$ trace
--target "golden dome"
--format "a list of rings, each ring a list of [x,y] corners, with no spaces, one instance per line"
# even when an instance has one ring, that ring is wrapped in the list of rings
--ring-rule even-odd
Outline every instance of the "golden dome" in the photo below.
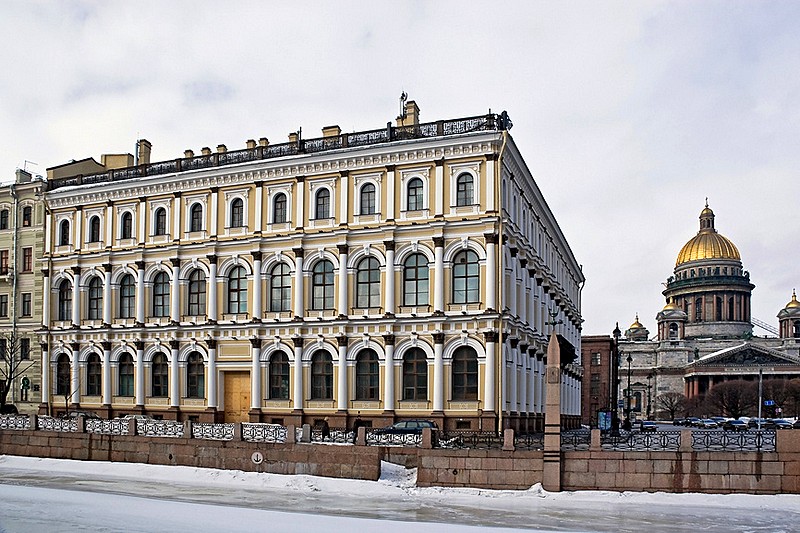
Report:
[[[636,329],[643,329],[644,327],[639,321],[638,314],[637,312],[635,322],[631,324],[631,326],[627,329],[631,330]]]
[[[800,301],[797,300],[796,293],[794,289],[793,288],[792,300],[784,307],[787,309],[800,308]]]
[[[716,231],[714,227],[714,214],[707,204],[700,215],[700,229],[697,235],[688,241],[683,247],[677,257],[676,266],[692,261],[708,259],[728,259],[740,261],[741,257],[737,248],[731,241]]]
[[[680,308],[673,302],[675,301],[670,300],[664,307],[661,311],[667,311],[680,310]]]

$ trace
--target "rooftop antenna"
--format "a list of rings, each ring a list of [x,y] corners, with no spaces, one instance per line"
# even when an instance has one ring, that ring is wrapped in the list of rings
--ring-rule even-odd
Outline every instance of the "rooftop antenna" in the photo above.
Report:
[[[39,164],[29,160],[24,160],[23,169],[23,171],[27,172],[27,165],[29,164],[39,166],[37,165]]]
[[[405,104],[408,98],[407,92],[403,91],[401,92],[400,101],[400,118],[404,120],[406,116]]]

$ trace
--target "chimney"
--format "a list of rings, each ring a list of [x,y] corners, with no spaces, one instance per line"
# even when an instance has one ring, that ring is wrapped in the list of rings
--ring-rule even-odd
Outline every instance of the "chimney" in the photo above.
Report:
[[[184,158],[190,158],[194,157],[194,153],[193,150],[189,149],[186,149],[184,152]]]
[[[251,149],[251,150],[256,148],[256,141],[252,139],[250,139],[246,141],[246,145],[247,149]]]
[[[403,116],[397,117],[397,127],[408,126],[417,126],[419,123],[419,116],[420,110],[415,101],[406,101]]]
[[[22,169],[16,169],[16,184],[28,183],[32,181],[32,175],[26,171]]]
[[[150,163],[151,159],[151,152],[152,144],[148,140],[144,139],[140,139],[137,143],[138,149],[138,165],[146,165]]]
[[[291,143],[297,143],[299,139],[299,135],[298,132],[293,132],[288,135],[289,141]]]
[[[341,133],[341,128],[337,125],[332,126],[322,127],[322,133],[324,138],[333,137],[338,137]]]
[[[226,145],[222,144],[219,144],[216,149],[217,149],[217,153],[226,153],[227,151]]]
[[[269,144],[268,138],[264,137],[263,137],[259,139],[259,146],[263,147],[267,147]]]
[[[208,147],[203,147],[201,150],[201,154],[204,156],[210,156],[212,153],[210,148]]]

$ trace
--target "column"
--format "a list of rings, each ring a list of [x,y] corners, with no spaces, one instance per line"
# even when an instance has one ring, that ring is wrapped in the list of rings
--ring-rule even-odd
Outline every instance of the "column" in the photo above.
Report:
[[[396,295],[395,282],[395,270],[394,266],[395,258],[395,243],[392,239],[383,243],[386,251],[385,294],[385,300],[384,304],[385,310],[385,315],[391,317],[395,315],[395,299]]]
[[[496,186],[496,174],[495,170],[496,162],[498,159],[498,155],[493,153],[486,156],[486,209],[488,213],[496,210],[495,204]]]
[[[263,306],[262,303],[262,253],[259,251],[252,251],[251,255],[253,259],[253,291],[252,314],[252,320],[257,323],[261,322]]]
[[[254,337],[250,339],[251,345],[252,366],[251,375],[251,410],[260,410],[262,403],[262,376],[260,360],[262,340],[258,338]]]
[[[41,355],[41,404],[49,404],[51,395],[50,385],[51,369],[49,358],[48,344],[45,342],[40,343]]]
[[[144,341],[135,341],[136,356],[135,371],[135,404],[138,408],[144,406],[145,400],[145,382],[144,359]]]
[[[210,409],[215,409],[218,407],[217,390],[217,341],[213,339],[207,339],[206,342],[208,349],[208,378],[207,401],[207,407]]]
[[[528,352],[524,354],[528,361],[529,366],[528,381],[529,412],[531,414],[536,413],[536,387],[537,365],[535,355],[531,355],[531,351],[530,347]]]
[[[304,308],[303,304],[304,300],[304,289],[303,284],[304,280],[303,273],[303,266],[304,252],[302,247],[292,248],[295,256],[294,305],[294,310],[295,320],[302,320],[304,313]]]
[[[113,210],[112,203],[109,201],[106,206],[105,225],[106,234],[105,237],[105,243],[106,247],[112,246],[113,240],[113,228],[116,226],[113,222]]]
[[[528,314],[528,279],[526,267],[527,263],[526,259],[520,257],[518,273],[519,279],[517,285],[519,289],[518,302],[518,315],[523,323],[529,323]]]
[[[297,183],[296,206],[295,212],[296,214],[295,221],[296,229],[303,229],[305,217],[304,212],[304,197],[305,195],[304,176],[297,176]]]
[[[394,353],[395,337],[392,333],[383,335],[385,350],[385,373],[384,410],[387,412],[394,411],[395,407],[395,382],[394,359]]]
[[[74,246],[74,251],[79,251],[81,247],[82,242],[83,224],[84,224],[82,207],[78,206],[76,209],[74,224],[75,237]]]
[[[484,337],[486,348],[485,372],[484,395],[484,412],[493,412],[497,408],[495,403],[496,397],[496,349],[498,337],[498,333],[494,331],[484,332]]]
[[[211,190],[210,206],[209,213],[206,214],[206,219],[208,222],[209,237],[212,239],[217,236],[219,213],[219,209],[218,205],[219,201],[219,196],[218,187],[212,187]],[[226,220],[225,213],[221,219]],[[223,225],[227,225],[225,222]]]
[[[208,322],[214,324],[218,319],[217,285],[217,255],[208,255],[207,258],[209,262],[208,298]]]
[[[434,216],[440,217],[443,216],[444,208],[444,175],[443,171],[444,159],[435,161],[435,209]]]
[[[110,263],[106,263],[102,265],[103,267],[104,274],[103,297],[103,321],[104,325],[109,326],[112,322],[112,306],[113,302],[112,293],[112,266]]]
[[[294,362],[293,391],[292,395],[293,399],[293,407],[295,411],[299,411],[303,409],[303,380],[302,357],[304,339],[300,336],[291,338],[294,344]]]
[[[76,405],[79,403],[81,395],[80,390],[80,368],[79,364],[80,346],[76,341],[71,344],[72,353],[71,368],[71,378],[70,397],[69,401],[70,405]]]
[[[80,327],[80,287],[81,271],[80,267],[73,267],[73,272],[74,274],[73,279],[72,310],[72,321],[73,327]]]
[[[508,351],[506,343],[499,344],[501,351],[500,357],[501,363],[500,367],[501,371],[500,390],[500,402],[499,411],[504,412],[508,412],[508,406],[507,408],[509,387],[508,380]]]
[[[51,213],[50,214],[46,208],[45,211],[45,228],[47,228],[47,232],[44,241],[44,251],[45,255],[49,255],[51,252],[51,242],[54,242],[60,244],[60,239],[61,238],[57,237],[58,231],[53,225],[53,217]]]
[[[177,190],[174,194],[173,203],[173,229],[172,233],[173,237],[173,241],[179,241],[181,234],[181,192]]]
[[[337,409],[342,412],[347,411],[348,405],[347,360],[346,362],[348,339],[346,335],[339,335],[337,338],[338,352]]]
[[[102,373],[102,404],[105,406],[111,406],[112,384],[111,359],[111,344],[108,340],[101,343],[103,350]]]
[[[496,259],[498,237],[497,234],[484,234],[487,252],[486,271],[486,311],[497,311],[497,257]]]
[[[136,319],[137,325],[143,325],[145,321],[145,304],[144,273],[145,265],[144,261],[136,261],[137,273],[137,284],[136,307]]]
[[[179,258],[170,258],[170,260],[172,267],[172,278],[171,301],[170,299],[171,307],[171,322],[177,325],[180,321],[180,266],[181,262]]]
[[[521,343],[519,346],[519,370],[520,374],[519,387],[519,410],[521,414],[527,413],[529,404],[528,392],[528,377],[529,371],[527,358],[527,344]]]
[[[254,233],[256,234],[260,234],[263,226],[263,214],[265,211],[263,204],[263,184],[260,180],[254,183],[255,189],[255,198],[254,202],[255,206],[254,212],[255,210]]]
[[[345,243],[338,245],[339,260],[338,285],[338,313],[340,318],[344,318],[348,316],[347,295],[347,273],[348,247]]]
[[[138,223],[137,240],[140,245],[145,243],[146,239],[146,228],[147,216],[148,212],[146,206],[146,201],[147,201],[145,197],[140,197],[139,200],[138,211],[137,209]]]
[[[395,217],[395,165],[390,165],[386,167],[387,178],[386,191],[386,221],[394,221]]]
[[[444,261],[443,257],[444,247],[444,237],[433,237],[435,247],[434,270],[435,274],[434,285],[434,315],[444,315]]]
[[[176,340],[171,340],[169,343],[171,351],[170,372],[170,386],[169,390],[170,394],[170,407],[179,407],[180,403],[180,391],[179,368],[179,363],[178,359],[179,355],[179,342]]]
[[[50,295],[51,291],[49,269],[42,269],[43,283],[43,294],[42,323],[43,328],[48,329],[50,326],[50,316],[51,312]],[[42,370],[44,371],[46,367],[42,366]]]
[[[339,204],[340,208],[339,223],[341,225],[345,225],[348,223],[349,207],[349,187],[348,183],[349,175],[349,171],[341,171],[340,176]]]
[[[434,346],[434,363],[433,396],[433,412],[442,412],[444,409],[444,374],[443,353],[444,333],[439,332],[433,334]]]
[[[518,267],[517,254],[519,249],[511,247],[510,250],[510,271],[509,298],[508,305],[511,316],[517,316],[519,315],[517,307],[518,281],[517,277]]]
[[[537,362],[539,371],[538,376],[538,383],[537,387],[538,391],[538,405],[541,413],[544,413],[545,385],[545,375],[544,377],[545,370],[545,366],[544,357],[540,355],[537,355]]]
[[[509,394],[509,407],[510,411],[515,413],[519,411],[518,406],[518,346],[519,340],[513,337],[510,341],[510,348],[509,357],[510,367],[508,379],[510,387]]]

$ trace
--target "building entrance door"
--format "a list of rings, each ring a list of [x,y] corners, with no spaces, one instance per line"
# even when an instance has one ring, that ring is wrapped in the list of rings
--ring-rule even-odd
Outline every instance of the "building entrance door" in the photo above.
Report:
[[[224,417],[226,423],[245,422],[249,421],[248,414],[251,402],[250,377],[249,372],[224,372]]]

